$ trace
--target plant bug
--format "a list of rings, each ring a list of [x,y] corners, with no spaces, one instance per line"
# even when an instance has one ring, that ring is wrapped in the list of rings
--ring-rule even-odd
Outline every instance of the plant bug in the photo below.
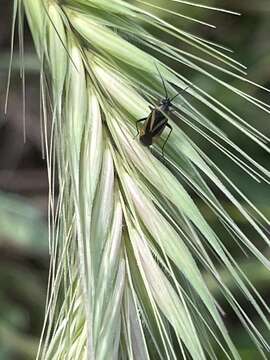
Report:
[[[164,149],[173,129],[168,122],[168,118],[166,117],[171,111],[171,107],[173,106],[172,101],[177,96],[183,91],[185,91],[188,87],[182,90],[171,98],[169,98],[165,83],[158,68],[156,64],[155,65],[162,82],[165,93],[165,98],[162,99],[156,108],[149,107],[151,111],[148,116],[138,120],[136,122],[137,133],[135,137],[139,134],[139,139],[142,144],[147,147],[151,145],[155,139],[161,135],[165,128],[165,127],[169,127],[169,133],[166,138],[163,144],[162,149],[162,155],[164,155]],[[138,122],[145,122],[142,128],[138,129]]]

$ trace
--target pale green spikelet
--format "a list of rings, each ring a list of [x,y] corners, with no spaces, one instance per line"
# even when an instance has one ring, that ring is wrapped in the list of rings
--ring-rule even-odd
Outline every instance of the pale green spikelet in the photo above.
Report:
[[[269,225],[269,221],[223,171],[222,164],[217,164],[177,125],[186,123],[256,180],[270,182],[270,173],[235,144],[219,127],[220,121],[227,122],[269,154],[266,143],[269,139],[254,126],[246,123],[244,119],[199,87],[166,65],[166,59],[172,59],[193,71],[208,77],[264,111],[270,112],[269,106],[218,78],[216,74],[224,72],[245,82],[244,67],[225,53],[225,48],[209,42],[172,25],[152,13],[153,9],[170,13],[170,0],[167,8],[139,0],[136,6],[131,2],[120,0],[21,0],[13,6],[23,5],[41,64],[41,82],[46,149],[50,184],[50,243],[51,261],[45,322],[37,359],[67,359],[74,360],[99,359],[215,359],[222,354],[222,358],[239,359],[237,339],[232,340],[224,324],[221,310],[210,289],[218,289],[231,307],[254,343],[258,356],[266,359],[267,341],[240,305],[232,287],[236,287],[253,306],[266,330],[270,332],[269,309],[261,297],[206,219],[187,189],[187,184],[199,195],[231,236],[231,241],[236,241],[263,267],[269,270],[270,262],[262,251],[258,249],[219,202],[209,185],[214,183],[259,236],[264,247],[269,247],[269,240],[261,225]],[[164,89],[157,68],[164,79],[170,97],[181,91],[174,101],[177,121],[169,119],[174,128],[163,158],[160,150],[165,138],[164,134],[151,149],[143,147],[136,136],[136,120],[147,116],[156,99],[164,97]],[[179,41],[179,48],[166,43],[145,30],[147,25]],[[184,98],[187,94],[213,113],[210,119]],[[203,8],[207,11],[228,11],[180,0],[175,2]],[[57,198],[53,190],[56,172],[59,180],[59,193]],[[47,134],[47,117],[52,119],[51,138]],[[233,285],[229,286],[223,277],[225,271]],[[184,18],[196,21],[185,14],[179,13]],[[149,54],[153,51],[161,61]],[[183,42],[186,50],[180,49]]]

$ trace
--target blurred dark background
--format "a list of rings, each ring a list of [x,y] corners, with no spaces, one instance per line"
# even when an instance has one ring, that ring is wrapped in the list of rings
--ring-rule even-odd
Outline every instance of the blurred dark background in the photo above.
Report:
[[[39,67],[27,26],[25,26],[25,53],[24,62],[26,73],[26,143],[23,134],[23,103],[22,82],[20,76],[20,58],[18,54],[18,40],[16,36],[7,117],[4,113],[5,96],[9,63],[12,5],[11,0],[1,0],[0,27],[0,201],[0,360],[13,360],[34,359],[42,327],[46,293],[46,285],[49,261],[47,239],[47,215],[48,187],[46,163],[42,156],[40,126],[40,114]],[[218,29],[211,29],[170,15],[167,19],[198,35],[232,48],[236,59],[248,66],[248,78],[270,88],[270,0],[249,1],[235,0],[204,1],[205,4],[234,10],[243,13],[241,17],[222,14],[192,7],[171,3],[176,10],[184,10],[185,14],[216,25]],[[257,123],[265,134],[270,136],[268,115],[244,104],[241,99],[225,91],[200,75],[191,74],[192,80],[239,112],[240,107],[246,120],[252,124]],[[224,167],[231,171],[236,182],[240,184],[257,203],[264,213],[270,215],[269,202],[269,189],[264,185],[260,186],[224,160]],[[239,256],[239,263],[259,289],[265,299],[270,297],[268,274],[263,269],[255,267],[253,261]],[[239,328],[228,311],[227,322],[233,337],[237,336],[240,350],[244,359],[255,359],[250,341]],[[267,165],[266,154],[242,137],[230,126],[223,124],[223,129],[247,151],[263,164]],[[223,75],[224,79],[255,96],[269,103],[267,93]],[[156,5],[166,6],[167,0],[154,1]],[[236,256],[239,250],[229,243],[227,243]],[[189,75],[187,69],[178,69]],[[242,219],[235,214],[236,219],[241,223]],[[211,222],[211,215],[206,214]],[[251,239],[256,243],[256,238]]]
[[[38,64],[34,51],[30,35],[26,27],[25,36],[26,101],[26,143],[23,134],[23,107],[22,84],[20,77],[20,62],[18,54],[18,40],[16,35],[15,53],[11,79],[7,117],[4,113],[5,95],[7,84],[7,80],[10,46],[12,11],[12,1],[1,0],[0,25],[0,167],[0,360],[34,359],[42,326],[46,294],[46,286],[49,260],[48,253],[47,217],[48,187],[46,164],[42,157],[41,149],[39,95],[39,81]]]

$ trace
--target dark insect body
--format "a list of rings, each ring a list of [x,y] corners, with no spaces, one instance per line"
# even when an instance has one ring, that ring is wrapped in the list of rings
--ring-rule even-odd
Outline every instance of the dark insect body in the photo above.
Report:
[[[167,98],[162,100],[162,101],[157,108],[150,108],[151,112],[147,117],[137,120],[136,125],[139,136],[139,140],[144,146],[148,146],[152,145],[153,141],[161,135],[165,128],[165,127],[169,127],[169,133],[162,147],[162,153],[163,155],[164,148],[167,142],[172,131],[172,127],[168,122],[166,115],[169,114],[171,105],[170,99]],[[138,129],[138,122],[146,121],[141,129]]]
[[[147,147],[151,145],[162,133],[167,126],[169,128],[169,132],[163,144],[162,149],[162,155],[164,155],[164,149],[167,142],[172,131],[173,130],[171,126],[168,122],[168,117],[171,111],[171,107],[173,106],[172,101],[175,97],[179,95],[183,90],[170,99],[168,96],[167,90],[163,79],[156,65],[156,67],[158,72],[161,78],[162,82],[165,92],[165,98],[161,100],[158,106],[155,108],[150,107],[151,112],[147,117],[137,120],[136,123],[137,132],[136,136],[139,135],[139,139],[142,144]],[[142,128],[138,129],[138,122],[145,122]]]

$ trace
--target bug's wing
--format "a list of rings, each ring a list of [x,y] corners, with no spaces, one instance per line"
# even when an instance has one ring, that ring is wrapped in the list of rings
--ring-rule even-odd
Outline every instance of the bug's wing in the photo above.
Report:
[[[153,126],[155,119],[155,112],[157,111],[153,110],[151,112],[146,119],[144,124],[143,129],[144,134],[150,134],[152,131]]]
[[[158,137],[163,131],[168,121],[166,117],[163,116],[162,118],[159,117],[158,121],[157,119],[152,129],[152,137]]]
[[[151,137],[157,137],[161,134],[165,127],[167,123],[167,118],[157,109],[153,109],[155,110],[152,110],[145,122],[143,129],[144,133],[145,134]]]
[[[157,111],[155,108],[151,113],[150,115],[151,115],[149,123],[150,123],[149,126],[149,132],[151,132],[152,134],[153,128],[154,128],[156,119]]]

